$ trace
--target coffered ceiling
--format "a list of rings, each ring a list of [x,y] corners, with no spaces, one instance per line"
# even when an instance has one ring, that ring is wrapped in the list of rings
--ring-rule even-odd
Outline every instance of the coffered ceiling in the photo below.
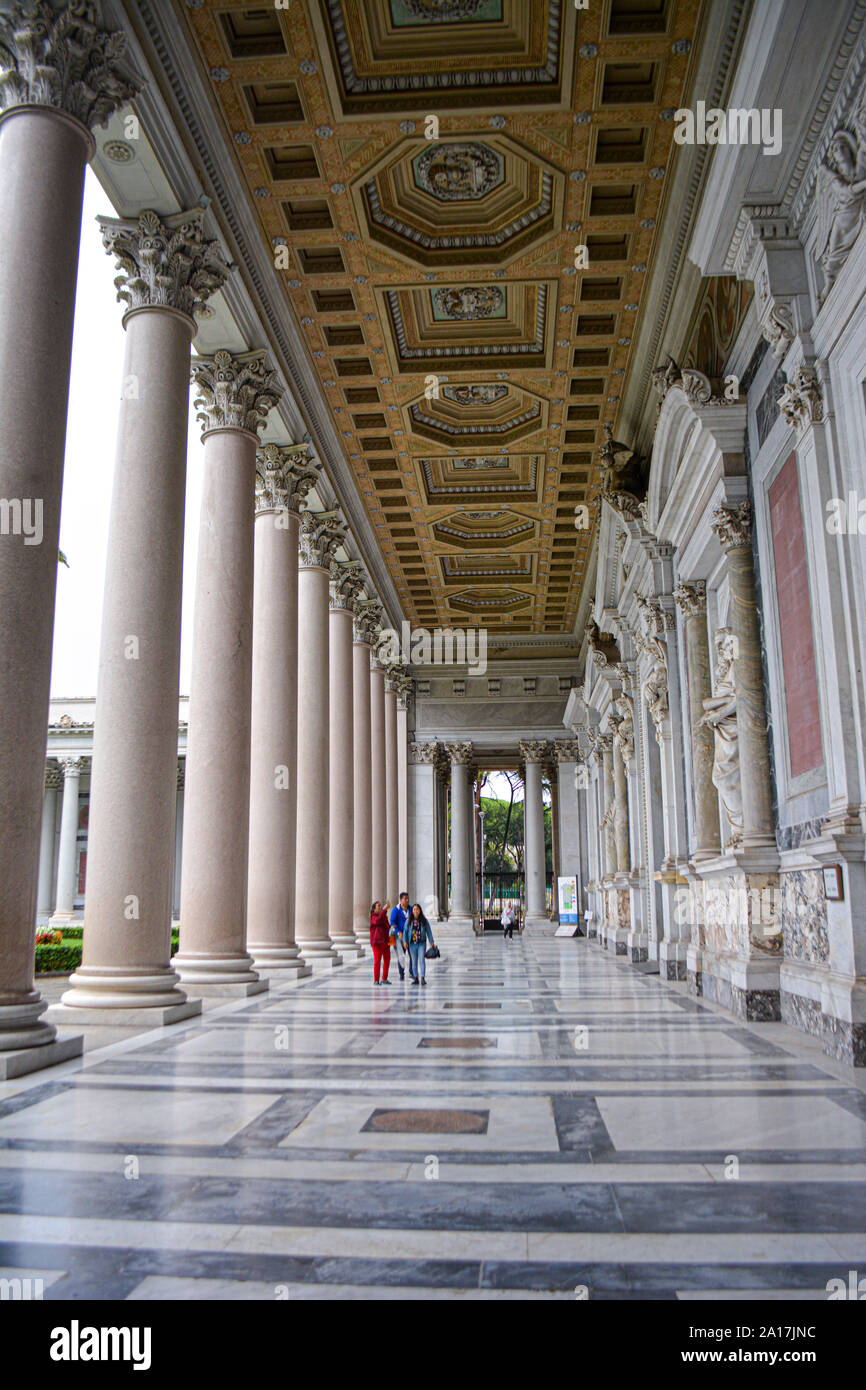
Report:
[[[595,0],[583,11],[567,0],[291,0],[281,7],[234,5],[216,0],[176,0],[223,120],[228,157],[236,160],[281,278],[285,314],[294,314],[306,340],[309,373],[318,378],[406,614],[416,625],[482,624],[504,633],[558,634],[573,630],[594,529],[575,526],[575,508],[593,501],[600,479],[597,452],[605,422],[615,425],[647,283],[666,253],[655,238],[678,146],[673,143],[673,112],[687,101],[702,0]],[[588,248],[588,266],[574,261],[578,245]]]

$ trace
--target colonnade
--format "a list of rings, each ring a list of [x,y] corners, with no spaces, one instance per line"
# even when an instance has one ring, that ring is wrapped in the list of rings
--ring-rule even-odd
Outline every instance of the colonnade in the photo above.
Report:
[[[283,391],[262,350],[190,358],[199,314],[233,272],[196,208],[179,214],[99,219],[104,247],[115,259],[126,340],[107,560],[91,781],[84,959],[51,1017],[66,1022],[173,1021],[199,1011],[203,993],[243,994],[268,987],[261,970],[298,974],[357,953],[371,899],[396,895],[405,800],[399,777],[397,693],[408,694],[401,673],[382,671],[371,655],[383,616],[358,565],[345,561],[346,527],[335,510],[308,509],[305,496],[319,476],[295,445],[259,447],[259,431]],[[3,88],[0,118],[0,203],[5,231],[0,270],[0,496],[43,505],[43,544],[4,534],[0,550],[0,793],[6,812],[0,847],[0,1074],[18,1074],[81,1052],[80,1034],[59,1043],[33,979],[33,938],[37,909],[51,892],[39,860],[46,838],[46,742],[63,462],[84,170],[95,149],[91,130],[135,97],[137,86],[117,44],[84,13],[71,19],[73,32],[23,22],[10,57],[18,75]],[[170,959],[180,787],[177,724],[187,427],[191,378],[203,429],[205,471],[196,587],[188,746],[184,770],[180,950]],[[79,761],[64,761],[56,917],[73,912]],[[53,768],[47,780],[56,807],[59,779]]]

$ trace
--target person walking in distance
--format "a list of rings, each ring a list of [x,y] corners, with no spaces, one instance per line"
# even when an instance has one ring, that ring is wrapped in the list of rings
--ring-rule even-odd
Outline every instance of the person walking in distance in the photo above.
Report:
[[[501,916],[501,925],[503,929],[503,935],[505,939],[513,939],[514,920],[515,920],[513,908],[510,903],[505,906]]]
[[[426,968],[425,953],[428,941],[431,946],[435,945],[429,922],[424,914],[420,904],[416,903],[412,907],[406,926],[404,936],[409,952],[413,985],[426,986]]]
[[[405,935],[405,927],[409,914],[409,905],[410,901],[408,893],[404,891],[400,893],[398,902],[393,908],[390,915],[390,924],[394,937],[393,942],[400,980],[405,978],[404,963],[403,959],[406,954]]]
[[[386,902],[384,908],[379,900],[372,904],[370,915],[370,941],[373,955],[374,975],[374,985],[380,985],[380,971],[382,976],[381,983],[386,984],[390,983],[388,979],[390,960],[390,932],[388,910],[390,904]]]

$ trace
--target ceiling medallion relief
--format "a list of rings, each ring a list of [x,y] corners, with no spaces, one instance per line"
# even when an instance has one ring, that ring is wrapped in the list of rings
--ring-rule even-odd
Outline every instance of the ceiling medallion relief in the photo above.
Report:
[[[476,200],[482,198],[504,181],[504,162],[502,156],[485,144],[477,142],[444,142],[436,141],[413,159],[412,164],[416,186],[438,200],[445,202]]]

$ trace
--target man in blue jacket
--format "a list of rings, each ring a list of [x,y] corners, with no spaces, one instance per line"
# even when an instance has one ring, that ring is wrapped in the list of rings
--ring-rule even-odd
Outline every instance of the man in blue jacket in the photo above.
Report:
[[[402,962],[401,956],[406,954],[404,935],[405,927],[409,912],[409,894],[405,891],[400,894],[398,902],[391,911],[390,924],[395,934],[394,946],[395,950],[400,979],[404,980],[405,976],[404,966]],[[410,975],[412,974],[410,965]]]

